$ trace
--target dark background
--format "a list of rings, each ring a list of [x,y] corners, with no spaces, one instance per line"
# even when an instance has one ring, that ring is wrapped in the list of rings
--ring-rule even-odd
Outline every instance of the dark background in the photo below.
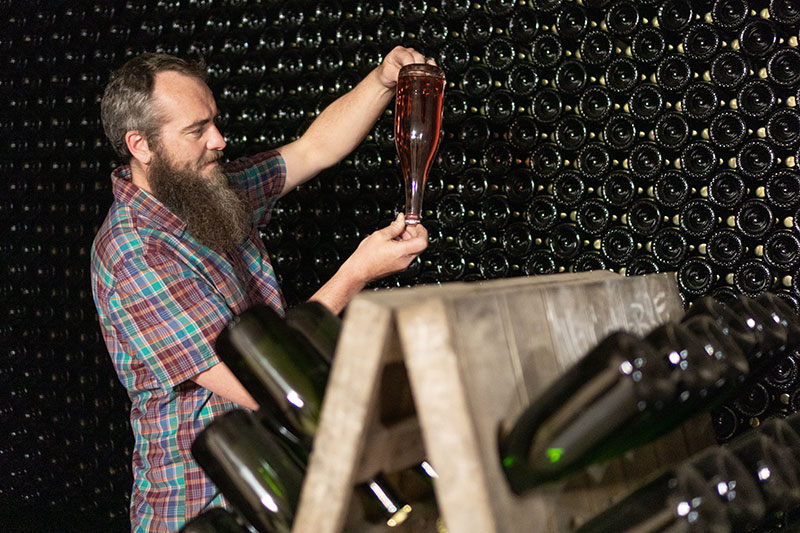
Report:
[[[99,100],[110,71],[138,52],[159,51],[206,58],[231,158],[294,140],[324,105],[353,86],[397,43],[416,47],[444,67],[447,77],[443,143],[426,189],[424,222],[431,236],[430,247],[408,271],[375,284],[379,288],[605,268],[629,275],[675,270],[685,302],[710,294],[724,301],[739,295],[775,291],[797,309],[798,211],[797,137],[781,136],[781,125],[791,124],[799,83],[791,77],[799,23],[766,2],[643,0],[629,2],[537,0],[523,1],[373,1],[173,0],[113,2],[0,1],[5,28],[0,33],[0,149],[2,244],[0,349],[0,526],[5,530],[127,530],[131,438],[126,393],[116,378],[99,332],[89,282],[90,243],[112,200],[109,173],[116,164],[99,121]],[[392,135],[392,106],[352,156],[281,201],[275,217],[263,234],[290,304],[309,296],[368,233],[388,223],[404,201]],[[715,415],[721,440],[767,416],[794,411],[800,403],[795,355],[777,365],[770,378]],[[612,113],[632,122],[637,138],[629,148],[610,144],[605,118],[596,121],[582,95],[596,86],[610,99]],[[729,146],[707,141],[709,128],[720,113],[738,109],[748,131]],[[669,148],[654,133],[660,117],[678,114],[689,124],[685,143]],[[743,80],[732,86],[712,61],[724,50],[737,50],[746,67]],[[767,86],[765,109],[746,116],[737,93],[752,79]],[[690,71],[687,87],[673,88],[659,64],[670,54],[685,59]],[[610,62],[625,58],[637,68],[630,87],[617,92],[607,76]],[[603,33],[614,44],[607,59],[593,60],[582,46],[588,31]],[[696,116],[684,97],[699,83],[714,103],[704,116]],[[742,47],[742,32],[768,21],[763,48]],[[713,42],[699,56],[682,41],[696,29]],[[679,28],[653,22],[674,10],[692,15]],[[631,101],[636,88],[649,83],[651,100]],[[742,171],[742,156],[752,157],[755,170]],[[683,150],[696,141],[704,142],[692,155]],[[781,112],[787,122],[770,125],[770,119]],[[656,152],[636,152],[645,143]],[[640,55],[645,43],[651,56]]]

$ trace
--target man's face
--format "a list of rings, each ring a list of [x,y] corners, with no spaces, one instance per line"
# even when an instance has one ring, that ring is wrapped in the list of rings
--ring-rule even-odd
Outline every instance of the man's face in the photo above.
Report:
[[[231,187],[218,162],[225,144],[213,122],[216,111],[210,92],[202,82],[173,73],[163,73],[181,77],[171,81],[171,85],[159,87],[159,77],[156,82],[157,105],[169,105],[163,109],[165,117],[157,138],[150,140],[151,159],[148,165],[148,184],[154,196],[186,223],[188,232],[208,247],[218,251],[232,251],[248,236],[250,228],[250,209],[240,192]]]
[[[174,167],[182,171],[196,172],[202,175],[208,175],[213,169],[219,167],[217,161],[226,145],[225,141],[213,122],[218,112],[212,93],[203,81],[171,71],[156,74],[153,96],[153,101],[162,119],[159,131],[158,145],[163,155],[167,156]]]

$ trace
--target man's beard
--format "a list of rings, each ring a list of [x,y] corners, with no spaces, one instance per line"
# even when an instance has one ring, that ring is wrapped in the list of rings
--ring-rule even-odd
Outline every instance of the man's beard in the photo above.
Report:
[[[234,250],[248,237],[250,230],[251,209],[242,192],[231,186],[221,168],[217,166],[206,174],[201,174],[200,169],[208,162],[217,160],[221,156],[221,152],[213,152],[194,169],[189,168],[183,169],[175,167],[162,149],[157,146],[147,179],[154,196],[166,206],[186,224],[188,233],[206,246],[218,252],[229,252]]]

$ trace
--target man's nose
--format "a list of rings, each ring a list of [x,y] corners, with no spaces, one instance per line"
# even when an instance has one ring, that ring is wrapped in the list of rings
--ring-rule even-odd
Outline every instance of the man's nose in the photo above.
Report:
[[[226,146],[226,142],[224,138],[218,129],[214,124],[210,131],[210,136],[207,145],[207,149],[212,150],[223,150]]]

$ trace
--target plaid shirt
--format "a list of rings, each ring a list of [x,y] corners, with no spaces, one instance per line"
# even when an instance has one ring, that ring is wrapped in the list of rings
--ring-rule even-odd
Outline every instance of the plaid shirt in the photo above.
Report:
[[[135,438],[131,519],[133,531],[177,531],[183,523],[209,505],[224,503],[215,486],[193,459],[190,448],[196,436],[217,416],[237,406],[193,382],[191,378],[220,362],[212,346],[218,334],[231,318],[257,302],[264,302],[283,314],[284,301],[257,227],[267,223],[285,181],[285,166],[280,154],[274,151],[228,163],[224,168],[231,182],[243,189],[254,208],[251,236],[233,253],[221,255],[203,245],[186,232],[184,223],[151,195],[132,184],[130,167],[120,166],[112,173],[114,201],[92,247],[92,288],[104,338],[116,370],[132,401],[130,420]]]

